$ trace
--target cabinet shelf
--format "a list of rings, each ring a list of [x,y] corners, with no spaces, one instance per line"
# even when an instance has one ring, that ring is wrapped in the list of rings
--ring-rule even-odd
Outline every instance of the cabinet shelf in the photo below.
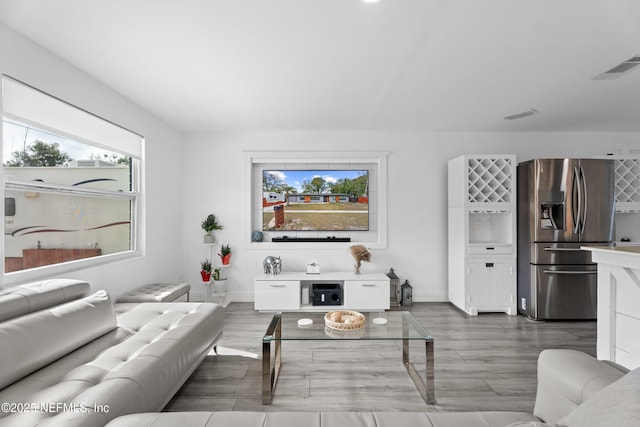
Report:
[[[511,255],[513,252],[513,246],[511,243],[499,242],[484,242],[480,243],[476,242],[470,242],[468,251],[469,255],[482,255],[486,256],[503,255]]]
[[[470,241],[469,244],[470,247],[477,246],[508,246],[510,247],[514,245],[510,242],[486,240],[488,241]]]
[[[513,215],[511,211],[506,210],[499,212],[468,212],[468,242],[503,242],[509,244],[513,243]]]

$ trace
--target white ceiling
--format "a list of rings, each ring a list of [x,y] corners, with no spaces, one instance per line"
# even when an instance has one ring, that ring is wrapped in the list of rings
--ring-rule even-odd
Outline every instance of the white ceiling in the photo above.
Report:
[[[462,131],[640,131],[640,69],[616,80],[592,80],[595,76],[640,53],[640,0],[383,0],[375,5],[353,0],[4,0],[0,1],[0,21],[103,82],[182,131],[327,130]],[[514,121],[502,118],[531,108],[540,114]]]

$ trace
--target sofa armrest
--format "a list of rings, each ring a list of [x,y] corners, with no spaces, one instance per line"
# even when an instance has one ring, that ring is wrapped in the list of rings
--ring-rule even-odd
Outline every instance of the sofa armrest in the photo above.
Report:
[[[622,377],[626,373],[624,368],[618,369],[611,364],[600,361],[585,353],[573,350],[552,349],[541,352],[538,361],[538,383],[536,399],[534,409],[534,415],[548,423],[552,423],[568,414],[590,396],[602,388]]]

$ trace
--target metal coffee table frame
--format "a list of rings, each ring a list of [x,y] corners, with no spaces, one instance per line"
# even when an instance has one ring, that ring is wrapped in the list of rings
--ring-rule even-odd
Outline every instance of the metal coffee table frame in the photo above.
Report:
[[[263,338],[262,365],[262,405],[271,405],[281,365],[281,349],[282,341],[293,340],[330,340],[334,341],[345,340],[402,340],[402,361],[409,375],[426,404],[435,404],[434,367],[434,339],[416,320],[408,311],[391,311],[381,313],[364,313],[367,321],[364,331],[341,332],[339,337],[331,337],[326,335],[332,331],[325,332],[323,319],[324,313],[306,313],[302,312],[288,313],[275,313]],[[413,340],[420,340],[425,342],[426,367],[425,376],[423,379],[410,360],[409,343]],[[284,320],[289,324],[297,319],[312,317],[315,325],[314,329],[300,328],[295,330],[288,326],[294,333],[290,336],[283,337],[282,332]],[[386,334],[376,335],[375,331],[381,326],[370,324],[371,320],[377,317],[389,318],[388,325],[394,326],[396,335],[389,335],[389,330],[385,329]],[[397,325],[401,321],[401,330]],[[366,331],[367,327],[374,332]],[[274,348],[272,353],[272,343]]]

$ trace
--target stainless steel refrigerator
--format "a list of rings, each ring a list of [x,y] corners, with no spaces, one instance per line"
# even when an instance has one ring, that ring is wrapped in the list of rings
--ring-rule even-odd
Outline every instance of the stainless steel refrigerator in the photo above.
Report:
[[[534,159],[517,165],[518,192],[517,198],[518,260],[518,309],[520,313],[537,320],[572,320],[596,318],[597,288],[597,266],[591,260],[591,252],[581,250],[579,246],[587,244],[608,244],[614,240],[614,213],[615,209],[613,160],[591,159]]]

